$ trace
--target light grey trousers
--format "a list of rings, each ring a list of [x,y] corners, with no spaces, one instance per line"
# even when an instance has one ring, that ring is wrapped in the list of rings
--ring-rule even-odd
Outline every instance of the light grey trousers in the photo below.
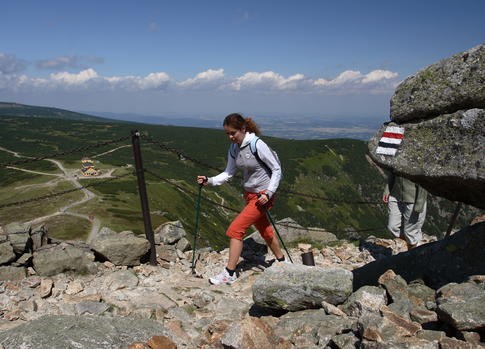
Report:
[[[389,231],[395,236],[398,237],[403,236],[409,245],[417,245],[422,239],[422,233],[421,229],[425,221],[427,204],[425,202],[423,212],[419,214],[413,211],[414,203],[399,202],[395,197],[389,196],[388,209],[389,214],[388,227]]]

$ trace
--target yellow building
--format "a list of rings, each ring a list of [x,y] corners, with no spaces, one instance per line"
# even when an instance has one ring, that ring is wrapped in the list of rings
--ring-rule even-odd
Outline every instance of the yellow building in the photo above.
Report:
[[[97,176],[101,173],[100,172],[97,168],[94,167],[94,162],[89,158],[86,157],[81,160],[82,166],[81,170],[84,177],[85,176]]]

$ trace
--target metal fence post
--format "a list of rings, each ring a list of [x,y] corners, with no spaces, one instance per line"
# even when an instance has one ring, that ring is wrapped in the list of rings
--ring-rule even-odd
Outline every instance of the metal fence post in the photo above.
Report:
[[[139,194],[141,202],[141,205],[144,223],[145,233],[146,237],[150,244],[150,265],[157,265],[156,258],[156,252],[154,238],[154,233],[152,229],[148,199],[145,180],[144,175],[144,171],[140,147],[140,134],[138,130],[132,130],[131,132],[136,172],[137,176]]]

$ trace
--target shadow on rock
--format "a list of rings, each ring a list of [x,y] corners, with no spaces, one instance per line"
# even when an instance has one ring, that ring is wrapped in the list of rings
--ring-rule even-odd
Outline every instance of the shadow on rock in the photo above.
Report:
[[[408,282],[415,280],[422,280],[430,287],[436,289],[450,282],[464,282],[470,275],[485,274],[485,243],[485,222],[466,227],[448,238],[421,246],[409,251],[375,261],[353,271],[354,277],[353,285],[354,291],[365,285],[377,285],[378,278],[386,271],[391,269],[397,274],[401,276]]]
[[[256,304],[253,304],[249,310],[248,314],[253,317],[259,317],[268,316],[279,317],[289,312],[286,310],[269,308],[260,306]]]
[[[266,244],[263,244],[256,241],[250,236],[243,241],[243,249],[241,253],[241,257],[245,260],[238,264],[238,269],[242,271],[250,269],[254,267],[260,266],[264,268],[270,267],[272,263],[266,261],[266,255],[268,252],[268,248]]]

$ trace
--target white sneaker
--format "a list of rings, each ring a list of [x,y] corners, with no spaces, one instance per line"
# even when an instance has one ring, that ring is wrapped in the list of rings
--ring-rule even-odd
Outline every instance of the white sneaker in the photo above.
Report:
[[[237,280],[237,276],[235,271],[232,277],[230,275],[226,269],[225,267],[224,270],[219,274],[215,276],[210,278],[209,281],[210,283],[215,285],[224,284],[231,284]]]
[[[288,259],[285,258],[283,261],[278,261],[280,260],[276,259],[276,262],[281,263],[292,264],[292,262]]]

